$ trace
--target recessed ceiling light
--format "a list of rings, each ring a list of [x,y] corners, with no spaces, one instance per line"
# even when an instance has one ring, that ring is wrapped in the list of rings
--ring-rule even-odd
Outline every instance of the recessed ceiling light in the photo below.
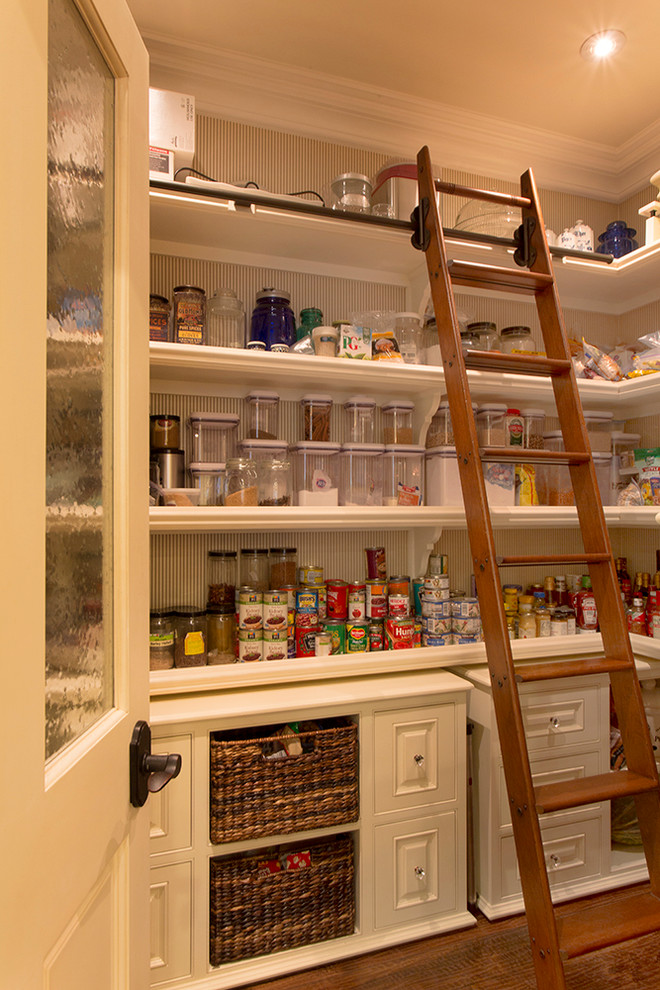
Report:
[[[625,43],[626,37],[624,33],[619,30],[612,29],[596,33],[587,38],[582,44],[580,50],[581,55],[587,59],[595,61],[606,59],[611,57],[621,50]]]

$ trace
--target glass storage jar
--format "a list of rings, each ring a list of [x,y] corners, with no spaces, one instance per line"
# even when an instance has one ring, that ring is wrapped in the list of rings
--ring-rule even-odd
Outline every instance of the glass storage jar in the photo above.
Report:
[[[401,312],[395,314],[394,335],[405,364],[422,364],[423,348],[421,321],[419,315],[413,312]]]
[[[149,340],[154,341],[168,342],[170,338],[170,326],[169,322],[171,310],[171,306],[167,298],[153,293],[150,297],[150,309]]]
[[[413,426],[414,402],[407,400],[397,399],[389,402],[381,407],[383,430],[383,441],[385,445],[395,444],[400,445],[412,445],[414,439]]]
[[[333,400],[330,395],[322,394],[309,394],[303,396],[300,401],[301,415],[301,428],[302,440],[322,442],[326,443],[330,441],[330,431]]]
[[[377,506],[382,505],[383,489],[383,457],[384,447],[379,444],[343,444],[340,454],[340,476],[339,505],[354,506],[360,505]]]
[[[511,326],[503,328],[500,332],[499,347],[505,353],[513,354],[520,353],[536,353],[536,348],[531,335],[531,328],[528,326]]]
[[[156,609],[150,611],[149,658],[149,664],[150,670],[160,670],[169,669],[174,666],[174,653],[175,635],[171,610]]]
[[[268,390],[254,390],[244,398],[248,406],[248,415],[247,434],[248,438],[264,439],[269,440],[277,439],[279,427],[279,408],[280,398],[277,392]]]
[[[300,310],[300,322],[296,330],[296,336],[298,340],[307,335],[312,333],[313,329],[323,324],[323,315],[321,309],[314,307],[308,307]]]
[[[244,348],[246,340],[246,317],[243,304],[237,297],[235,292],[228,288],[218,288],[210,298],[207,305],[207,332],[206,343],[211,346],[217,346],[237,348]]]
[[[272,458],[263,458],[258,465],[258,505],[263,506],[287,506],[292,504],[290,461],[286,459]]]
[[[423,501],[423,464],[424,448],[420,445],[391,444],[385,445],[383,457],[383,505],[387,506],[404,505],[421,505]]]
[[[150,415],[150,446],[152,451],[173,451],[180,448],[180,416],[164,413]]]
[[[207,623],[207,665],[216,665],[232,663],[236,662],[236,615],[235,604],[230,605],[208,606],[206,615]]]
[[[371,209],[370,202],[371,198],[372,186],[368,176],[357,173],[349,172],[338,176],[332,181],[331,186],[333,198],[332,203],[332,209],[340,211],[347,211],[370,214]]]
[[[195,286],[187,285],[181,285],[174,288],[173,293],[173,339],[175,343],[183,344],[202,345],[206,343],[206,295],[203,289]]]
[[[290,305],[290,294],[283,290],[274,288],[265,288],[256,295],[256,304],[253,310],[251,318],[250,341],[261,341],[269,351],[287,351],[296,343],[295,317]]]
[[[275,547],[269,549],[269,588],[276,590],[297,584],[297,547]]]
[[[198,488],[200,493],[198,504],[202,506],[219,506],[223,504],[223,495],[225,479],[225,464],[213,462],[190,462],[189,471],[193,488]]]
[[[487,350],[496,349],[499,343],[496,324],[492,322],[482,321],[484,322],[472,322],[467,325],[467,329],[476,339],[478,343],[478,349]]]
[[[212,412],[193,412],[189,418],[190,440],[190,461],[195,462],[205,462],[224,463],[236,454],[236,437],[239,420],[238,415],[230,413]]]
[[[374,421],[376,401],[367,397],[353,396],[344,403],[344,442],[349,443],[372,443],[374,438]]]
[[[207,634],[206,611],[194,608],[182,608],[174,611],[175,637],[175,668],[185,667],[202,666],[207,664]]]
[[[237,555],[236,551],[209,550],[207,557],[207,606],[235,606],[237,565]]]
[[[238,457],[230,459],[227,463],[224,487],[224,506],[258,506],[258,490],[257,471],[255,462],[245,457]]]
[[[308,441],[293,445],[292,449],[294,461],[294,488],[296,503],[301,506],[324,505],[338,505],[339,460],[338,456],[340,448],[338,444]]]
[[[481,404],[478,408],[476,422],[479,444],[485,447],[501,447],[506,445],[506,421],[507,405],[502,403]]]
[[[269,567],[268,550],[264,548],[243,548],[240,552],[240,586],[263,592],[269,589]]]

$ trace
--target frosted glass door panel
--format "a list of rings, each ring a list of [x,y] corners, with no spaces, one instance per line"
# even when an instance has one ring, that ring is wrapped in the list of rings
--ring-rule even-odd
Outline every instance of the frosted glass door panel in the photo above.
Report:
[[[79,11],[70,0],[49,0],[47,343],[46,492],[46,759],[63,749],[113,706],[112,617],[112,417],[114,133],[114,79]]]

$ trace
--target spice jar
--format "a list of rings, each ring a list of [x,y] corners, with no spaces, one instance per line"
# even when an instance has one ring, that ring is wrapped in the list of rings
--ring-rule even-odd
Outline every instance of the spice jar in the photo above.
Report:
[[[235,604],[237,557],[236,551],[209,550],[207,557],[207,577],[208,587],[207,604],[212,606],[229,605],[233,608]]]
[[[154,341],[168,342],[170,333],[169,322],[171,308],[170,303],[166,297],[160,295],[152,294],[150,297],[150,309],[149,340]]]
[[[291,547],[276,547],[269,550],[269,588],[277,590],[288,586],[297,584],[297,548]]]
[[[245,457],[232,458],[227,462],[224,486],[224,506],[258,506],[258,493],[257,472],[255,462]]]
[[[173,616],[176,636],[175,643],[175,667],[179,668],[184,667],[201,666],[207,664],[207,637],[206,612],[199,609],[190,608],[176,610]]]
[[[330,423],[333,401],[331,395],[319,394],[308,394],[301,398],[300,403],[302,414],[302,440],[324,442],[330,442]]]
[[[269,569],[268,550],[264,548],[242,548],[240,554],[240,586],[259,591],[266,591],[269,587]]]
[[[206,615],[207,625],[207,659],[208,665],[216,665],[232,663],[236,662],[236,617],[235,604],[230,605],[208,606]]]
[[[175,343],[201,345],[205,343],[206,337],[206,295],[204,290],[198,287],[187,285],[182,285],[174,288],[173,293],[174,306],[173,311],[173,338]]]
[[[404,445],[409,445],[413,443],[413,424],[414,402],[407,400],[396,399],[389,402],[381,407],[383,423],[383,442],[387,445],[395,444]]]
[[[355,396],[348,399],[344,404],[344,439],[346,443],[372,443],[374,435],[374,416],[376,404],[374,400],[367,397]]]
[[[170,450],[178,450],[180,446],[180,416],[169,414],[155,414],[150,416],[150,446],[152,450],[157,450],[161,451]]]
[[[270,440],[277,439],[279,426],[279,407],[280,397],[276,392],[265,390],[256,390],[249,393],[245,398],[248,408],[248,430],[247,434],[248,438]]]
[[[531,334],[531,328],[528,326],[511,326],[502,329],[500,332],[500,349],[505,353],[513,354],[520,353],[535,353],[536,349]]]
[[[246,320],[243,304],[237,297],[234,291],[228,288],[219,288],[208,301],[207,310],[207,332],[206,343],[211,346],[217,346],[239,348],[245,348]]]
[[[169,610],[150,610],[149,663],[150,670],[160,670],[169,669],[174,666],[174,649],[175,637],[172,614]]]

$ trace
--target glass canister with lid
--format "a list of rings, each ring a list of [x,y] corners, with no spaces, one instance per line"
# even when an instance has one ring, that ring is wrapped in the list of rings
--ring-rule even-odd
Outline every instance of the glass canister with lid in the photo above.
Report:
[[[212,606],[227,605],[234,605],[235,601],[237,561],[237,555],[236,551],[209,550],[207,557],[207,603]]]
[[[287,351],[296,343],[295,317],[290,305],[290,295],[285,290],[270,287],[262,289],[256,296],[256,304],[251,315],[250,341],[259,341],[270,351]]]
[[[244,348],[246,335],[246,318],[243,304],[237,297],[235,292],[228,288],[218,288],[208,301],[207,306],[207,336],[206,343],[211,346],[217,346],[237,348]]]
[[[412,445],[414,440],[413,427],[414,404],[411,400],[397,399],[389,402],[381,407],[383,426],[383,442],[387,445],[395,444],[402,445]]]
[[[330,442],[331,415],[333,404],[332,396],[328,394],[315,394],[304,395],[300,400],[301,414],[301,427],[302,439],[307,441]]]
[[[367,505],[374,506],[382,505],[383,487],[383,446],[375,444],[349,443],[342,446],[340,454],[341,469],[340,474],[339,504],[347,506]]]
[[[344,443],[372,443],[374,438],[374,421],[376,404],[375,400],[365,396],[353,396],[344,402]]]
[[[394,335],[405,364],[421,364],[423,356],[423,339],[420,316],[413,312],[401,312],[395,314]]]
[[[467,325],[467,331],[472,334],[477,341],[478,345],[478,349],[487,350],[497,349],[499,341],[496,324],[492,322],[483,321],[481,322],[472,322]]]
[[[501,328],[499,344],[501,350],[505,353],[513,354],[520,353],[536,353],[536,348],[531,333],[531,328],[527,326],[518,325]]]
[[[150,611],[149,658],[150,670],[160,670],[169,669],[174,666],[175,634],[171,611],[164,609],[155,609]]]
[[[369,214],[371,210],[371,199],[372,185],[368,176],[353,172],[347,172],[336,177],[331,183],[332,195],[332,209],[339,211],[345,211]]]
[[[206,294],[203,288],[190,285],[179,285],[173,289],[173,339],[175,343],[183,344],[202,345],[206,343]]]
[[[180,608],[175,611],[173,617],[175,628],[175,668],[185,667],[202,666],[207,664],[207,635],[206,614],[205,610],[194,608]]]
[[[297,547],[271,547],[269,551],[269,588],[276,590],[297,585]]]
[[[236,611],[235,604],[230,605],[208,605],[206,614],[207,628],[207,665],[217,665],[233,663],[237,662],[236,651]]]
[[[269,589],[269,567],[268,548],[243,548],[240,552],[240,586],[263,592]]]
[[[150,309],[149,340],[154,341],[168,342],[170,338],[170,322],[171,305],[166,297],[156,294],[150,294]]]
[[[236,454],[236,434],[239,421],[238,415],[232,413],[210,412],[193,412],[189,418],[191,462],[205,462],[224,463]]]
[[[246,457],[231,458],[227,463],[224,487],[224,503],[225,507],[238,506],[258,506],[258,486],[256,463]]]

